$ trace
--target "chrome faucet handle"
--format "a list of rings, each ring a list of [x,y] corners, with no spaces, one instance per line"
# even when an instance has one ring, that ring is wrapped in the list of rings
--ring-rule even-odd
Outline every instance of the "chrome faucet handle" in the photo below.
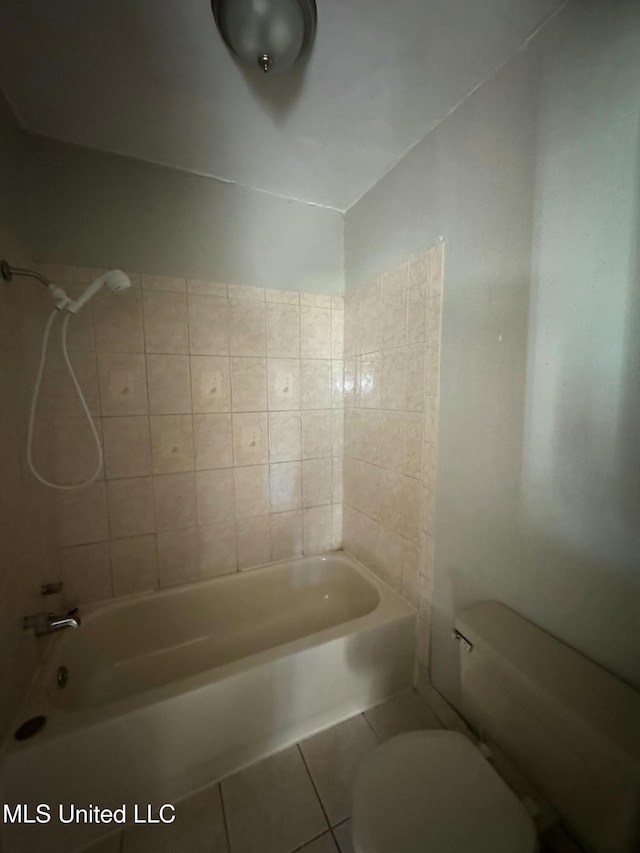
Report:
[[[32,629],[37,637],[45,636],[65,628],[76,628],[81,625],[81,621],[80,617],[76,615],[78,608],[75,608],[65,615],[58,616],[52,612],[46,613],[35,613],[23,617],[23,629]]]

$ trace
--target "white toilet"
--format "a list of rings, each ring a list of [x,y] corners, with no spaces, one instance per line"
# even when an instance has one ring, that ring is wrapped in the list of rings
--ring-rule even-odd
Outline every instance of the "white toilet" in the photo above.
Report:
[[[559,813],[571,833],[589,849],[603,853],[636,853],[640,848],[640,744],[637,726],[640,715],[640,694],[499,602],[486,602],[456,617],[456,632],[459,642],[461,701],[465,715]],[[356,853],[535,853],[538,849],[536,827],[525,807],[469,738],[455,732],[435,730],[401,734],[378,747],[364,760],[355,784],[352,815],[352,837]]]
[[[526,809],[468,738],[456,732],[436,731],[415,732],[397,736],[376,749],[361,766],[354,792],[352,834],[356,853],[534,853],[538,849],[535,826]]]

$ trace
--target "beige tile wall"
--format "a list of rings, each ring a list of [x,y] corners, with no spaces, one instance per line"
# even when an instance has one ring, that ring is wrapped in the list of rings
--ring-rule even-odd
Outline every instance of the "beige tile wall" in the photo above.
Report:
[[[341,298],[141,274],[131,276],[134,287],[124,293],[101,292],[71,323],[72,358],[104,439],[105,465],[101,478],[91,486],[58,497],[58,525],[64,578],[70,599],[86,602],[187,582],[284,559],[341,547],[342,510],[343,362],[343,302]],[[96,452],[67,380],[56,361],[49,393],[59,439],[55,474],[68,482],[88,475]],[[42,272],[74,293],[90,282],[99,270],[41,265]]]
[[[418,609],[418,658],[428,668],[430,607],[433,579],[433,521],[435,502],[439,392],[440,330],[444,246],[438,245],[422,256],[414,257],[345,297],[345,334],[344,533],[344,546]]]
[[[10,284],[0,279],[0,688],[0,738],[10,724],[30,683],[42,649],[42,643],[22,628],[22,617],[28,613],[45,610],[49,602],[40,595],[41,584],[58,576],[54,495],[31,476],[26,467],[26,440],[30,386],[37,361],[40,342],[47,316],[52,308],[50,299],[38,282],[16,277]],[[13,266],[30,267],[34,266],[27,252],[12,232],[0,230],[0,259],[6,258]],[[42,421],[42,440],[38,445],[36,459],[42,467],[51,470],[54,447],[54,436],[51,423],[45,416]]]

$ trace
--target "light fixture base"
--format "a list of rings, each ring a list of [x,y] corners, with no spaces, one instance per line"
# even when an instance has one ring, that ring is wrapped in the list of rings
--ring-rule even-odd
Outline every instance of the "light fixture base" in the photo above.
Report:
[[[212,11],[220,33],[229,50],[241,61],[255,69],[255,61],[264,73],[275,74],[285,71],[298,61],[303,54],[308,51],[314,39],[317,20],[316,0],[260,0],[259,4],[252,0],[211,0]]]

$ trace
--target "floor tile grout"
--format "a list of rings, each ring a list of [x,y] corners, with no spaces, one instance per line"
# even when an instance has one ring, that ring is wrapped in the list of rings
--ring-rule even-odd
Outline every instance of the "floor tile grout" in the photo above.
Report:
[[[219,791],[225,835],[227,846],[229,853],[231,853],[231,846],[230,837],[227,818],[222,787],[222,783],[221,781],[217,783]]]
[[[312,775],[304,755],[301,745],[301,740],[296,745],[307,773],[311,782],[314,791],[321,809],[329,830],[331,830],[331,823]]]
[[[299,853],[299,851],[303,850],[307,845],[312,843],[322,837],[326,834],[331,832],[330,827],[329,829],[325,829],[320,833],[312,838],[307,840],[301,845],[297,847],[292,851],[288,851],[288,853]]]
[[[366,715],[366,712],[362,712],[362,716],[365,720],[369,727],[373,733],[379,745],[381,743],[380,739],[375,729],[370,721]]]
[[[335,830],[342,826],[351,820],[351,816],[350,816],[337,824],[331,828],[331,833],[335,844],[338,851],[338,853],[342,853],[342,849],[336,836]]]

